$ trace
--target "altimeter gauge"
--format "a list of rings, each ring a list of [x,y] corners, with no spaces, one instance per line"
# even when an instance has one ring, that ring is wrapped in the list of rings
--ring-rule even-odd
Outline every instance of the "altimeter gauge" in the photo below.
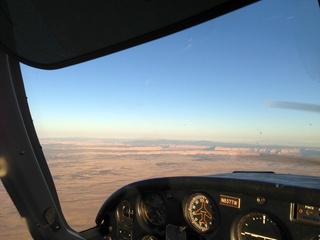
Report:
[[[187,201],[185,207],[185,215],[188,221],[193,228],[197,231],[202,233],[206,233],[211,231],[214,230],[218,223],[218,216],[217,211],[213,202],[206,195],[199,193],[190,196]]]

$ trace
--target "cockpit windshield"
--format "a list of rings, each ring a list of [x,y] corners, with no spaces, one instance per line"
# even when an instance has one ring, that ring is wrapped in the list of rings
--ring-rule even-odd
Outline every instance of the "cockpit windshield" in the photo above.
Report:
[[[236,171],[264,171],[315,176],[320,176],[320,11],[318,1],[284,1],[272,0],[259,2],[191,28],[166,37],[88,62],[58,70],[39,70],[21,64],[25,87],[35,127],[52,174],[66,219],[73,229],[82,230],[93,226],[95,216],[105,198],[120,187],[134,181],[156,177],[206,175]],[[0,225],[0,238],[4,228]]]

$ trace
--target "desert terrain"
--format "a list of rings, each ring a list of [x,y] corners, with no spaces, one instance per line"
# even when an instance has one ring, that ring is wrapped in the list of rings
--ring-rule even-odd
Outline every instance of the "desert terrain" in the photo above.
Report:
[[[62,208],[66,219],[72,228],[79,231],[95,226],[95,217],[104,201],[115,191],[126,184],[143,179],[168,176],[208,175],[212,174],[230,172],[237,170],[273,171],[280,173],[320,176],[320,149],[301,148],[297,147],[265,146],[252,146],[237,144],[221,144],[212,142],[160,141],[90,140],[68,140],[48,139],[40,141],[57,189]],[[0,219],[0,239],[32,239],[7,193],[0,183],[0,200],[1,204]]]

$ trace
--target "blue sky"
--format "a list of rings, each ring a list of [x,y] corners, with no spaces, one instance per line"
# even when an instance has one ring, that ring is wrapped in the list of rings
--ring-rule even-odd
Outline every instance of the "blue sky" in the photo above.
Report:
[[[28,99],[36,128],[40,138],[56,137],[80,137],[203,140],[265,144],[306,145],[319,146],[320,138],[320,113],[268,107],[267,101],[274,100],[320,104],[320,30],[315,27],[320,25],[319,10],[316,1],[296,1],[265,1],[182,32],[133,48],[86,63],[59,70],[49,71],[35,69],[22,65]],[[303,25],[299,24],[297,20],[302,20]],[[293,6],[293,2],[297,3],[298,7]],[[286,8],[284,13],[280,7]],[[307,31],[308,35],[300,32]]]

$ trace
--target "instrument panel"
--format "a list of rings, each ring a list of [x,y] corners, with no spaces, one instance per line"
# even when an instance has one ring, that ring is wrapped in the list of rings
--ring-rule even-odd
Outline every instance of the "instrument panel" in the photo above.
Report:
[[[251,239],[281,240],[296,239],[320,239],[320,180],[316,178],[288,175],[280,175],[272,173],[232,173],[203,177],[181,177],[152,179],[131,184],[117,191],[104,203],[97,216],[96,221],[99,232],[103,233],[104,239],[143,240],[178,239],[199,239],[203,240],[222,239],[242,240]]]

